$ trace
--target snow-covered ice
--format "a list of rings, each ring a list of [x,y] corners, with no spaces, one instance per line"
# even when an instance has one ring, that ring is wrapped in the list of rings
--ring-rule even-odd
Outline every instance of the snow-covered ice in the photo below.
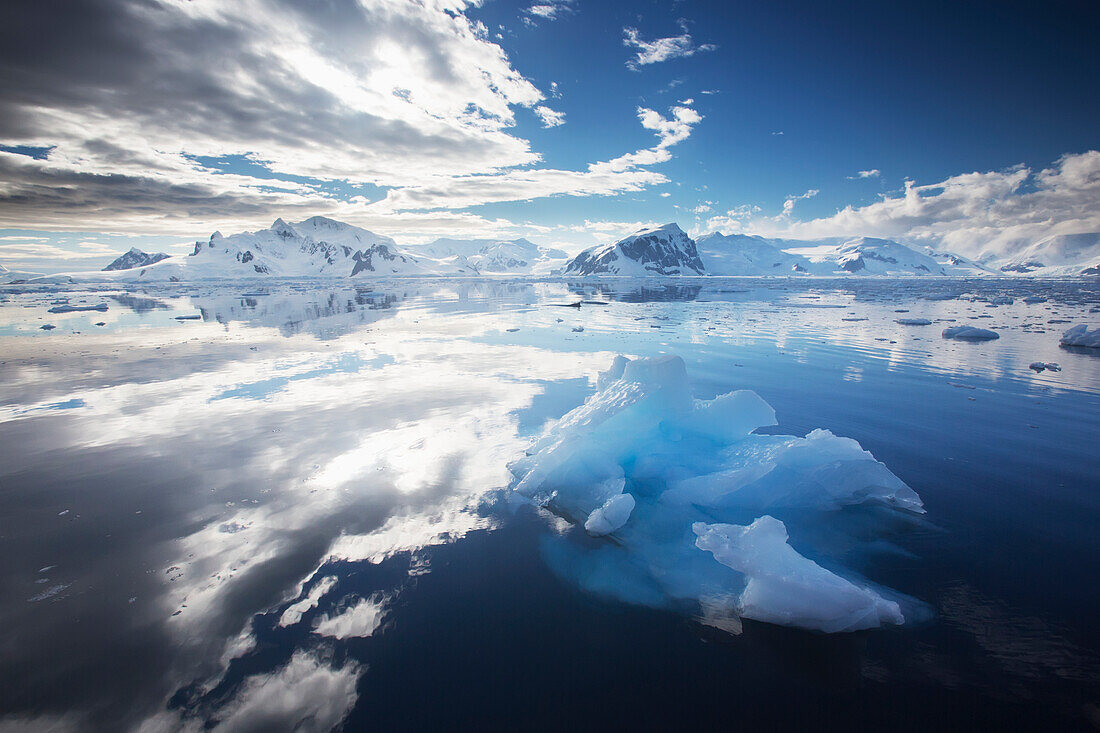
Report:
[[[587,532],[595,536],[600,536],[610,534],[625,525],[636,504],[635,500],[632,495],[619,493],[611,497],[605,503],[590,514],[584,525]]]
[[[693,524],[697,547],[713,554],[717,561],[743,574],[748,581],[737,602],[737,609],[741,616],[783,625],[793,625],[827,632],[850,631],[877,627],[884,624],[902,624],[904,619],[897,603],[883,598],[870,589],[857,586],[804,557],[790,546],[784,523],[766,514],[747,526],[698,523]]]
[[[707,400],[693,399],[684,361],[675,355],[631,360],[620,356],[596,380],[597,393],[546,430],[522,458],[511,465],[516,493],[583,527],[591,536],[611,535],[616,541],[585,559],[567,562],[574,570],[588,562],[584,583],[591,588],[635,599],[638,586],[658,587],[665,598],[715,609],[763,621],[824,631],[850,631],[904,621],[900,606],[869,587],[828,570],[787,544],[787,526],[773,515],[787,513],[801,517],[830,521],[830,513],[858,505],[923,514],[921,498],[855,441],[818,429],[805,437],[755,434],[757,428],[777,425],[774,411],[757,393],[742,389]],[[699,552],[699,548],[713,552],[713,559]]]
[[[994,340],[999,338],[999,334],[994,331],[972,326],[956,326],[945,328],[942,332],[942,338],[971,341],[981,341]]]
[[[1100,327],[1091,329],[1085,324],[1079,324],[1067,330],[1060,339],[1060,345],[1067,346],[1093,348],[1100,348]]]

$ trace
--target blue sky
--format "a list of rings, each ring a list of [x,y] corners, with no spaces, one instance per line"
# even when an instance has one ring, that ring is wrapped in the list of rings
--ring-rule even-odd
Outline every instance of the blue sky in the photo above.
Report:
[[[97,267],[131,245],[180,252],[215,229],[228,233],[322,213],[413,243],[441,236],[521,236],[573,250],[622,235],[644,224],[675,220],[694,234],[716,229],[798,237],[876,235],[953,248],[971,256],[1007,253],[1047,234],[1100,230],[1100,165],[1097,20],[1084,3],[652,2],[426,0],[421,4],[376,0],[319,2],[146,0],[143,12],[120,0],[75,0],[64,18],[28,7],[7,10],[0,52],[0,265],[39,270]]]

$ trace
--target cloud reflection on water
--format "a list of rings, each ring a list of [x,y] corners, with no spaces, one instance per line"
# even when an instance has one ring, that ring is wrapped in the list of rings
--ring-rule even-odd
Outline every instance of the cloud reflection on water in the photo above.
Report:
[[[398,617],[401,595],[431,566],[430,549],[499,526],[508,462],[526,449],[528,435],[584,398],[587,382],[617,354],[683,353],[704,384],[777,380],[799,368],[835,369],[847,380],[872,380],[876,369],[920,368],[953,379],[1010,382],[1013,389],[1098,390],[1100,359],[1057,351],[1055,332],[1028,334],[1022,325],[1085,310],[1071,298],[997,308],[996,325],[1012,327],[996,347],[941,342],[936,326],[923,329],[893,324],[900,296],[888,291],[824,288],[807,298],[806,286],[610,286],[452,282],[314,291],[311,286],[281,285],[262,297],[215,289],[114,297],[102,331],[27,336],[56,293],[22,295],[32,307],[0,306],[5,375],[0,384],[0,430],[9,507],[34,507],[8,537],[18,567],[4,572],[0,620],[24,633],[3,646],[11,668],[36,669],[37,675],[12,682],[3,709],[70,720],[95,728],[128,727],[147,717],[150,728],[213,723],[228,730],[262,727],[278,719],[337,723],[356,701],[356,680],[368,667],[346,652],[346,641],[387,631],[386,614]],[[905,296],[911,317],[975,318],[987,310],[984,302],[919,300]],[[35,571],[54,563],[48,583],[65,589],[38,603],[25,601],[43,590]],[[351,573],[378,572],[377,597],[346,581]],[[1025,365],[1034,360],[1062,361],[1063,373],[1035,375]],[[276,654],[265,652],[256,635],[276,633],[288,644]],[[65,316],[70,330],[88,330],[90,315]],[[609,306],[554,307],[580,298],[606,300]],[[69,626],[77,616],[102,625],[100,634]],[[175,314],[196,312],[203,320],[179,323]],[[66,664],[43,665],[43,653]],[[843,322],[853,312],[870,320]]]

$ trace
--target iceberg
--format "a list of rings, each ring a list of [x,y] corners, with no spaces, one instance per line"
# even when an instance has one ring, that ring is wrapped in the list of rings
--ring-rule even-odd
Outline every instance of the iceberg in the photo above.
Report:
[[[757,429],[778,425],[773,408],[752,390],[737,390],[706,400],[693,398],[684,360],[674,356],[632,359],[620,356],[596,380],[596,393],[543,432],[523,457],[511,464],[514,492],[529,502],[557,514],[594,537],[609,539],[609,543],[549,549],[549,560],[589,589],[637,602],[695,607],[724,620],[744,618],[826,632],[852,631],[905,622],[901,606],[842,568],[839,575],[820,563],[836,568],[835,548],[871,544],[897,525],[881,515],[923,515],[921,497],[855,441],[818,428],[805,437],[756,433]],[[862,512],[861,527],[839,544],[845,512]],[[795,535],[796,551],[788,541],[788,531]]]
[[[1078,324],[1064,332],[1060,340],[1060,345],[1065,346],[1091,348],[1100,348],[1100,327],[1091,329],[1085,324]]]
[[[970,341],[981,341],[994,340],[999,338],[999,334],[991,330],[981,328],[972,326],[955,326],[946,328],[942,332],[942,337],[946,339],[952,339]]]

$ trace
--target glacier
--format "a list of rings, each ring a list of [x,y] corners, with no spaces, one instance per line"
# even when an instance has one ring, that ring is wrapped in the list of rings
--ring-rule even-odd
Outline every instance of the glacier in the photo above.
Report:
[[[510,468],[516,497],[560,516],[600,542],[596,546],[556,547],[549,552],[552,566],[576,577],[583,587],[630,601],[673,606],[691,605],[714,617],[754,620],[829,633],[861,630],[905,622],[900,593],[875,587],[832,558],[823,535],[846,532],[837,518],[847,509],[872,512],[872,530],[864,525],[846,544],[867,541],[868,534],[885,534],[898,516],[917,517],[925,512],[920,496],[855,441],[818,428],[805,437],[756,433],[777,425],[774,409],[752,390],[736,390],[705,401],[693,397],[684,360],[674,355],[632,359],[620,355],[596,379],[596,393],[544,431]]]

